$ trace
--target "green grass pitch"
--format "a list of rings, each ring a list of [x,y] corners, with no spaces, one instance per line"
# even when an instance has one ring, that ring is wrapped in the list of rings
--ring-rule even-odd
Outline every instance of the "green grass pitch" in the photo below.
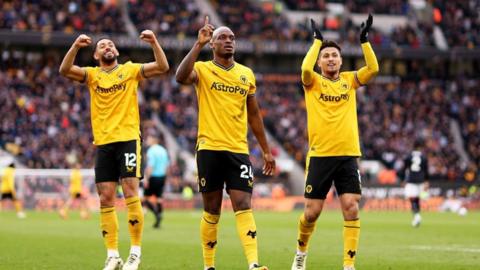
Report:
[[[361,214],[362,225],[360,245],[356,266],[357,270],[448,270],[477,269],[480,263],[480,213],[470,213],[463,217],[448,213],[423,213],[423,222],[420,228],[411,228],[410,223],[411,215],[407,213],[381,212]],[[13,212],[0,212],[0,270],[81,269],[102,269],[105,253],[99,229],[98,215],[94,215],[89,221],[80,220],[78,212],[70,212],[70,219],[62,220],[54,213],[27,212],[28,218],[23,220],[17,219]],[[200,211],[167,211],[161,229],[155,231],[151,226],[153,219],[149,213],[146,219],[141,269],[166,269],[203,270],[199,236]],[[258,230],[260,261],[272,270],[289,270],[292,262],[296,241],[297,219],[300,212],[285,213],[255,212]],[[340,212],[326,212],[319,218],[317,229],[311,241],[307,268],[313,270],[330,269],[342,269],[342,222]],[[247,270],[246,261],[236,231],[233,212],[225,211],[220,221],[219,242],[217,250],[217,270]],[[119,215],[120,225],[120,251],[123,258],[128,256],[129,242],[125,213],[121,211]]]

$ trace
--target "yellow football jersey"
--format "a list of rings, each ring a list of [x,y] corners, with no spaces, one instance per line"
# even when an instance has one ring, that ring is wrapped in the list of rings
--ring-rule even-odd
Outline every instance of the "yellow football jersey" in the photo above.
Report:
[[[7,167],[6,167],[3,172],[3,174],[0,191],[2,193],[15,193],[15,186],[14,182],[15,174],[15,168]]]
[[[98,67],[85,67],[86,75],[85,81],[90,91],[91,111],[91,121],[94,139],[94,144],[99,145],[122,141],[138,140],[140,137],[140,122],[137,93],[138,85],[143,76],[143,65],[130,62],[118,65],[110,71],[105,71]]]
[[[247,131],[248,116],[246,103],[248,95],[254,95],[256,91],[255,77],[251,69],[235,62],[232,67],[226,68],[221,66],[212,61],[202,62],[195,62],[194,69],[198,76],[198,81],[195,86],[197,95],[199,112],[198,127],[197,150],[220,150],[248,154]]]
[[[70,187],[69,189],[70,193],[81,193],[82,189],[82,175],[79,169],[73,169],[71,170],[70,179]]]
[[[307,114],[308,131],[309,141],[309,156],[325,157],[326,156],[361,156],[357,118],[356,95],[356,89],[360,86],[356,77],[356,72],[341,72],[337,80],[331,80],[315,72],[311,85],[304,86]]]

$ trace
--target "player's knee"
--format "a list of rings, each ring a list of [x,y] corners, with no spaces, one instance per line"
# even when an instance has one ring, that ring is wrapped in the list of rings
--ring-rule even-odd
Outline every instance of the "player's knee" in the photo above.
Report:
[[[214,207],[205,205],[204,207],[204,211],[210,214],[215,215],[220,215],[221,213],[221,208],[219,207]]]
[[[354,200],[350,200],[352,201],[345,202],[342,207],[345,219],[349,220],[358,218],[359,209],[358,202]]]
[[[233,203],[233,207],[235,212],[240,211],[251,209],[251,205],[250,200],[245,199],[243,200],[238,200]]]
[[[316,221],[320,215],[321,212],[319,211],[315,211],[311,210],[309,211],[305,211],[304,214],[305,220],[310,223],[316,222]]]
[[[115,203],[115,193],[111,194],[106,192],[103,192],[99,194],[100,202],[101,207],[113,207]]]

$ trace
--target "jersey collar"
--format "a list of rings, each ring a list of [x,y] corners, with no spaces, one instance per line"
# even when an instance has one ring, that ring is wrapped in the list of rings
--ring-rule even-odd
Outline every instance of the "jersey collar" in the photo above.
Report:
[[[100,68],[102,72],[109,73],[113,72],[115,70],[119,67],[119,64],[116,65],[116,66],[109,70],[105,70],[101,68]]]
[[[340,76],[339,76],[335,79],[331,79],[326,77],[321,74],[320,74],[322,78],[323,78],[330,81],[335,82],[339,81],[340,80]]]
[[[233,64],[228,67],[226,67],[218,63],[213,60],[212,59],[212,63],[221,68],[227,71],[231,70],[235,65],[235,62],[231,63]]]

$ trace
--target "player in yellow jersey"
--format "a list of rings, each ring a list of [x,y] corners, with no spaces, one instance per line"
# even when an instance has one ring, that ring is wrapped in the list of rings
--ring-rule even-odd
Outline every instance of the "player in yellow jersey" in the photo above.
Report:
[[[304,88],[307,113],[309,148],[306,167],[305,204],[305,209],[299,220],[297,251],[291,269],[296,270],[305,270],[308,245],[309,240],[315,228],[315,224],[322,210],[325,198],[333,183],[338,194],[344,219],[343,239],[344,237],[343,270],[354,270],[354,263],[357,252],[360,229],[359,212],[359,201],[361,197],[361,180],[358,168],[358,159],[361,155],[359,141],[356,104],[356,89],[370,81],[379,71],[377,60],[367,37],[374,18],[370,14],[367,21],[363,23],[360,37],[361,45],[367,65],[356,71],[339,72],[342,64],[341,49],[337,44],[331,41],[324,41],[320,32],[315,26],[315,22],[311,20],[314,39],[313,44],[302,62],[302,83]],[[314,72],[315,63],[319,66],[321,74]]]
[[[59,211],[60,216],[64,219],[68,219],[68,212],[70,208],[75,201],[78,201],[80,208],[80,215],[82,219],[89,219],[89,212],[87,202],[87,198],[82,193],[83,186],[82,185],[82,175],[80,170],[81,166],[80,163],[76,163],[74,167],[71,171],[70,178],[69,193],[70,195],[65,204]]]
[[[26,216],[23,210],[22,202],[18,198],[16,193],[15,184],[15,164],[11,163],[9,166],[4,169],[0,189],[0,209],[3,208],[4,201],[8,199],[12,201],[14,205],[18,218],[25,218]]]
[[[60,73],[70,79],[85,83],[89,88],[91,99],[91,119],[94,141],[96,148],[95,179],[100,201],[101,230],[107,250],[107,257],[104,270],[122,269],[127,270],[138,269],[141,253],[141,245],[144,217],[140,200],[138,196],[139,180],[142,176],[141,169],[141,160],[140,121],[137,96],[137,92],[139,81],[166,73],[169,68],[166,57],[157,39],[152,31],[146,29],[140,34],[140,39],[150,44],[153,50],[155,61],[143,64],[128,62],[120,65],[117,61],[119,53],[112,40],[105,38],[98,40],[95,46],[93,58],[99,62],[99,66],[82,68],[73,64],[77,53],[81,48],[89,46],[92,42],[90,37],[82,34],[75,41],[65,56],[60,67]],[[119,181],[122,187],[127,207],[128,225],[131,242],[130,254],[124,266],[118,251],[118,223],[115,204],[116,191]]]
[[[197,158],[198,181],[204,204],[204,211],[200,226],[204,263],[204,268],[210,270],[215,269],[214,260],[217,241],[218,222],[220,217],[224,185],[230,197],[235,214],[238,233],[248,262],[249,270],[269,269],[258,264],[257,239],[257,231],[251,207],[251,196],[254,182],[247,141],[247,121],[263,151],[264,164],[263,173],[267,175],[272,175],[275,169],[275,163],[265,136],[264,127],[255,95],[256,88],[254,75],[251,69],[234,61],[235,45],[235,35],[228,27],[223,26],[216,29],[209,23],[206,16],[204,27],[199,30],[197,41],[179,66],[176,75],[177,81],[184,84],[194,84],[198,98],[199,116],[196,160]],[[201,49],[208,43],[213,52],[213,60],[204,62],[196,61]]]

